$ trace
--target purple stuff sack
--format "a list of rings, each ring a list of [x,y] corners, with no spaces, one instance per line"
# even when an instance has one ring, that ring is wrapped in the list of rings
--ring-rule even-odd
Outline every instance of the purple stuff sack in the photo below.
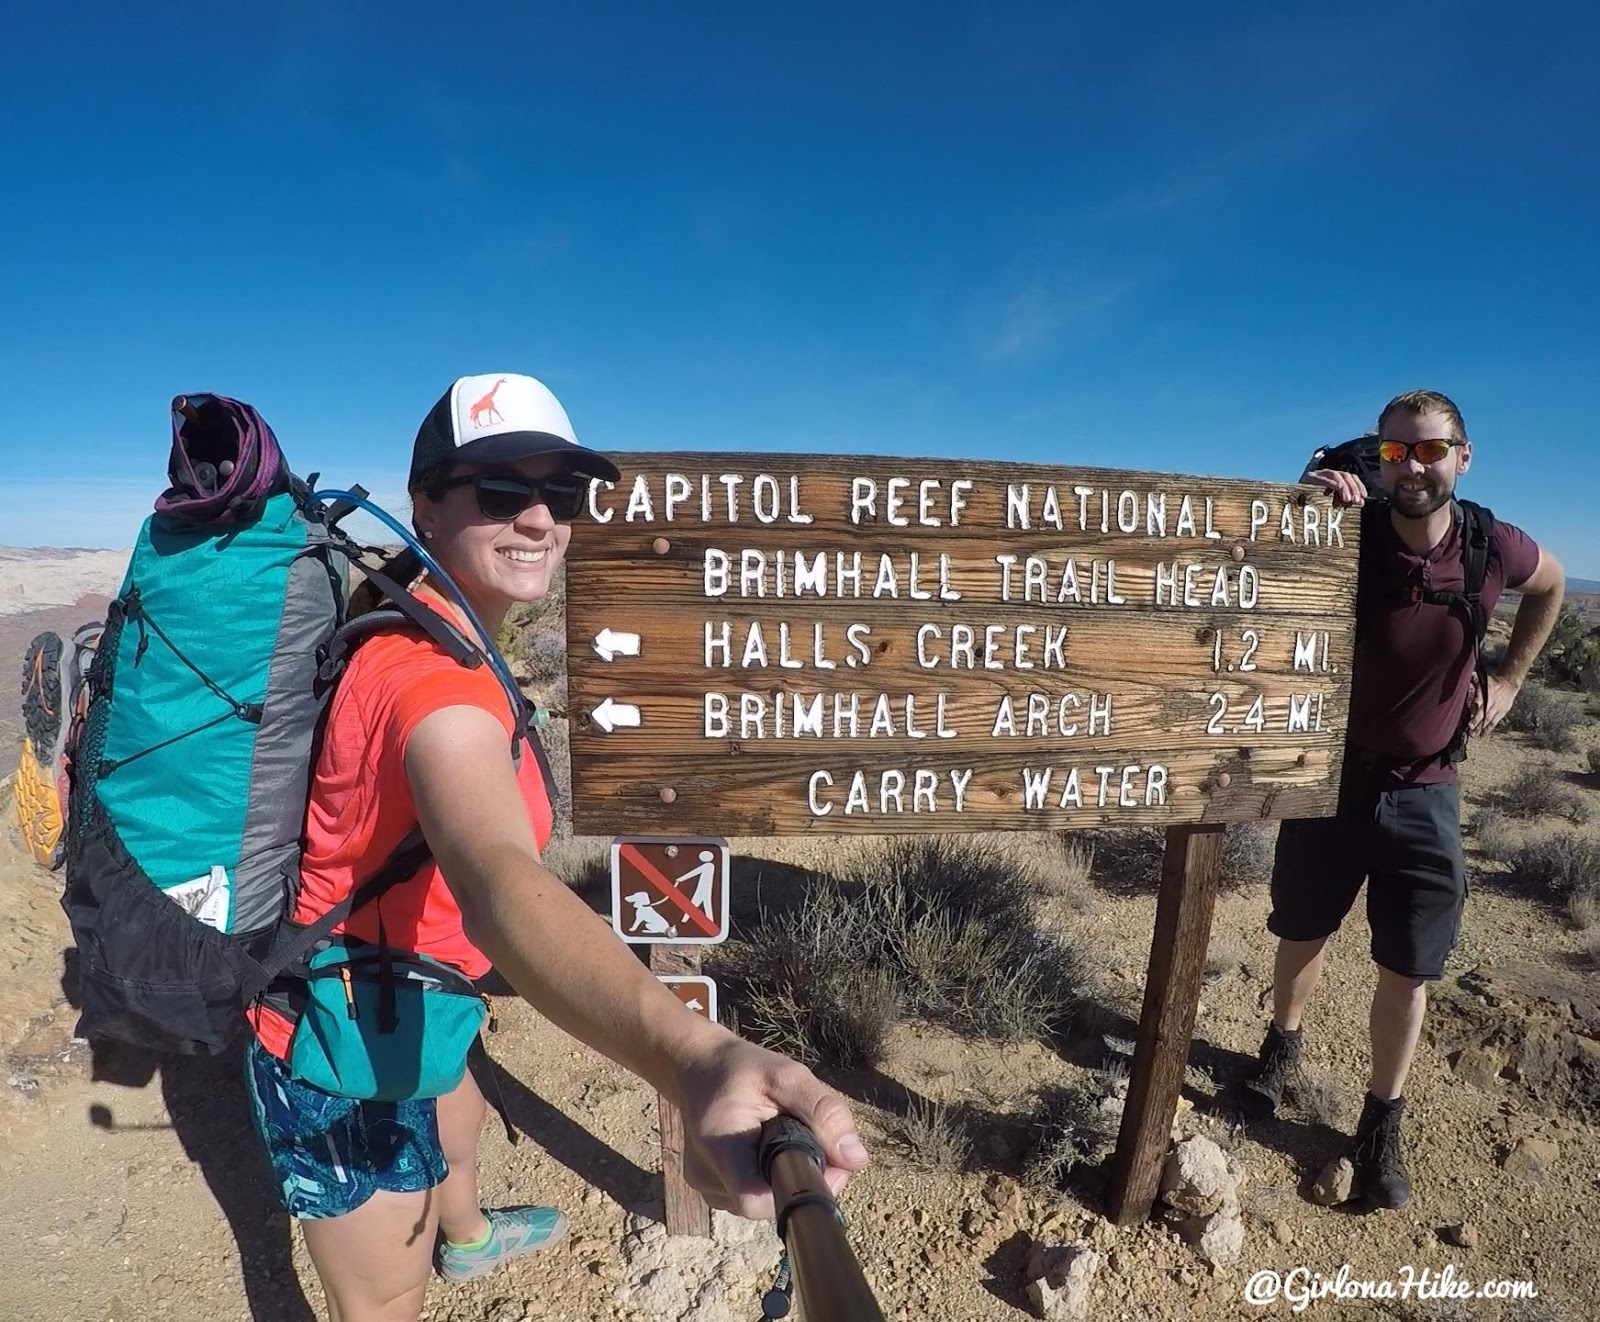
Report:
[[[289,489],[290,477],[274,433],[254,407],[223,396],[198,394],[173,399],[173,439],[168,468],[169,486],[155,502],[156,513],[197,524],[242,523],[255,519],[270,496]]]

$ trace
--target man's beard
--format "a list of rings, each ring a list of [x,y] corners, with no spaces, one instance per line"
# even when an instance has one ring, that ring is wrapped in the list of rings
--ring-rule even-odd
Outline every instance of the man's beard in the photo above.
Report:
[[[1424,519],[1449,503],[1453,495],[1453,486],[1435,479],[1430,478],[1419,481],[1419,490],[1407,490],[1406,486],[1411,480],[1397,485],[1390,493],[1391,504],[1395,512],[1402,517],[1413,519]]]

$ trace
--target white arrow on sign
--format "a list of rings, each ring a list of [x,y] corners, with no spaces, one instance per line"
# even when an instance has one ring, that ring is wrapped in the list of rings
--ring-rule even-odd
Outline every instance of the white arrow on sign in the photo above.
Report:
[[[619,656],[636,656],[640,654],[641,639],[639,634],[614,630],[606,626],[594,639],[594,649],[602,659],[608,662]]]
[[[640,708],[631,704],[618,703],[608,696],[593,709],[591,714],[595,722],[608,733],[619,727],[638,727],[641,722]]]

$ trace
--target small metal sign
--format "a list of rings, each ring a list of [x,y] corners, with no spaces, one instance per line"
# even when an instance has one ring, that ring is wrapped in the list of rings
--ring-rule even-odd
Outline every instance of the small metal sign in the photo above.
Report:
[[[657,975],[688,1009],[714,1022],[718,1022],[718,1004],[716,983],[712,978],[705,976],[679,976]]]
[[[724,942],[729,934],[730,851],[723,838],[659,837],[617,837],[612,844],[612,928],[626,943],[646,944],[710,945]]]

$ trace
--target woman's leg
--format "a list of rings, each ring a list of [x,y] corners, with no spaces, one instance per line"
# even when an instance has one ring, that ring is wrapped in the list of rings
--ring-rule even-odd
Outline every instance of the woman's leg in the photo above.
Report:
[[[478,1144],[488,1107],[469,1069],[458,1089],[439,1099],[437,1112],[440,1141],[450,1172],[438,1189],[439,1225],[445,1241],[441,1248],[439,1266],[446,1280],[457,1283],[494,1271],[510,1259],[549,1247],[562,1239],[568,1226],[565,1216],[556,1208],[530,1205],[484,1210],[480,1203],[476,1167]]]
[[[438,1190],[404,1193],[378,1190],[355,1211],[335,1217],[300,1220],[301,1231],[327,1297],[331,1322],[417,1322],[427,1289],[437,1226]]]
[[[450,1172],[438,1189],[438,1227],[448,1241],[457,1245],[479,1243],[487,1232],[488,1225],[480,1205],[476,1168],[478,1144],[487,1111],[487,1106],[469,1068],[457,1089],[437,1100],[437,1120],[440,1143]]]

